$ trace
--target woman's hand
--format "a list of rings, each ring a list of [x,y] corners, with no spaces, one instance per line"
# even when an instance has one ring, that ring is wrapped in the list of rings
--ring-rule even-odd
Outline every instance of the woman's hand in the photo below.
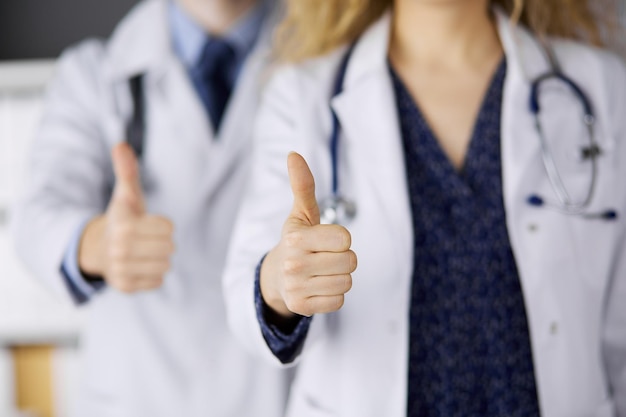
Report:
[[[352,282],[351,274],[357,267],[357,256],[351,249],[351,236],[347,229],[338,225],[320,225],[320,214],[315,195],[314,179],[305,160],[298,153],[291,153],[288,157],[288,169],[294,201],[293,209],[284,224],[280,242],[266,257],[261,267],[260,280],[261,293],[267,305],[285,319],[297,314],[305,316],[336,311],[344,305],[344,294],[351,290]]]

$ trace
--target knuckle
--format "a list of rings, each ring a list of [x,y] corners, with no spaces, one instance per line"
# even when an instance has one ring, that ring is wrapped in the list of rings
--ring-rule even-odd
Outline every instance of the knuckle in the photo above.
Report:
[[[163,277],[157,277],[150,280],[148,285],[146,286],[150,289],[155,289],[159,288],[163,285],[164,281]]]
[[[353,283],[352,280],[352,276],[349,274],[344,276],[344,291],[342,292],[346,293],[349,292],[352,288]]]
[[[123,264],[122,264],[118,262],[114,262],[109,265],[108,270],[108,274],[111,278],[111,280],[114,283],[121,281],[123,276],[125,275]]]
[[[307,288],[308,280],[300,278],[294,277],[288,277],[284,282],[284,292],[294,299],[302,298],[306,296],[310,292]]]
[[[169,220],[167,220],[167,222],[164,227],[166,232],[169,236],[173,236],[175,231],[174,224]]]
[[[132,256],[130,247],[124,244],[113,245],[110,249],[109,254],[110,258],[116,261],[125,261],[130,260]]]
[[[296,248],[300,246],[302,241],[304,240],[303,233],[299,230],[291,230],[287,232],[286,232],[284,236],[285,245],[290,248]]]
[[[331,310],[329,311],[337,311],[342,308],[344,304],[345,298],[342,294],[334,297],[329,301],[329,307]]]
[[[155,220],[156,225],[166,234],[171,235],[173,235],[174,229],[174,225],[172,221],[167,218],[163,217],[159,217],[155,218]]]
[[[345,228],[340,226],[339,230],[338,235],[339,242],[343,250],[348,250],[351,246],[351,235],[349,231]]]
[[[288,297],[292,297],[298,292],[299,288],[298,281],[294,279],[286,279],[284,283],[284,288],[285,292]]]
[[[350,273],[354,272],[357,268],[358,264],[358,259],[355,253],[356,252],[354,252],[350,250],[348,253],[349,259],[349,271]]]
[[[299,303],[298,308],[298,310],[291,310],[294,312],[301,315],[306,316],[311,316],[315,314],[317,312],[314,303],[313,299],[306,299],[308,300],[303,300]]]
[[[124,222],[124,223],[117,225],[113,230],[112,234],[113,238],[119,241],[124,241],[132,239],[134,235],[135,228],[133,223],[128,222]]]
[[[167,260],[162,261],[160,265],[160,271],[161,273],[165,273],[170,270],[171,266],[171,262],[170,261],[166,259]]]
[[[117,275],[126,281],[130,280],[131,273],[129,264],[127,263],[118,263],[116,267],[117,273]]]
[[[301,274],[304,268],[304,264],[302,260],[298,259],[292,259],[288,259],[284,261],[282,266],[283,272],[286,276],[291,276]]]
[[[286,294],[284,300],[285,304],[289,310],[293,312],[298,314],[302,314],[303,310],[303,304],[302,300],[298,297],[296,297],[292,294]]]
[[[131,281],[126,279],[117,279],[114,283],[114,288],[123,293],[129,294],[135,291],[135,287]]]
[[[171,254],[175,253],[176,249],[176,247],[175,243],[171,240],[167,242],[166,248],[166,252],[169,254]]]

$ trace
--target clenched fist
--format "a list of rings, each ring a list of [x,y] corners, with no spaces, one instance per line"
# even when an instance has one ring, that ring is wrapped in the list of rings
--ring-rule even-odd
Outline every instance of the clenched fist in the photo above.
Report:
[[[261,268],[260,283],[262,296],[269,307],[284,318],[289,318],[295,314],[310,316],[314,314],[337,311],[343,306],[345,294],[352,288],[352,272],[356,271],[357,257],[351,248],[351,236],[347,229],[338,225],[321,225],[319,208],[316,201],[314,179],[305,160],[298,153],[291,153],[288,158],[288,167],[291,187],[294,198],[293,208],[283,227],[281,241],[266,257]]]
[[[138,162],[131,148],[125,143],[120,143],[112,149],[112,158],[116,181],[112,197],[105,214],[94,219],[85,227],[79,250],[79,265],[82,271],[89,275],[102,276],[109,286],[123,292],[129,293],[157,288],[162,285],[164,275],[169,269],[169,259],[174,250],[172,224],[167,218],[147,214],[141,187]]]

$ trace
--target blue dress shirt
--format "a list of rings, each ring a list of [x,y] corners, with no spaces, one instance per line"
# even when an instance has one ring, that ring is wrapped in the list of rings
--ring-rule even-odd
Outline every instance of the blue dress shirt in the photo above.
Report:
[[[168,22],[170,27],[174,52],[186,69],[190,73],[197,64],[204,46],[211,38],[187,13],[176,1],[170,1],[168,9]],[[235,53],[235,64],[230,74],[232,85],[235,85],[237,78],[246,59],[254,47],[273,0],[262,0],[244,15],[222,36],[231,45]],[[77,304],[82,304],[86,302],[99,290],[105,286],[101,280],[89,280],[81,273],[78,263],[78,252],[80,240],[87,222],[79,226],[68,246],[60,270],[72,297]]]

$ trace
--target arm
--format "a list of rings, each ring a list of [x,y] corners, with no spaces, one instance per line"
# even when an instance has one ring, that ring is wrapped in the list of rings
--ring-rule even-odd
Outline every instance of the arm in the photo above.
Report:
[[[168,266],[167,260],[173,248],[171,241],[172,227],[168,220],[145,214],[136,158],[128,146],[121,144],[114,149],[113,158],[116,179],[112,199],[107,201],[112,180],[110,151],[103,134],[102,119],[113,107],[107,100],[112,93],[112,87],[104,82],[100,72],[104,64],[102,46],[95,43],[87,43],[64,54],[60,61],[57,76],[50,87],[40,129],[33,145],[31,180],[14,226],[18,252],[37,277],[62,294],[71,295],[76,302],[86,302],[100,283],[91,283],[89,277],[102,277],[109,285],[126,292],[155,288],[159,285]]]
[[[626,108],[626,69],[620,59],[612,56],[611,65],[607,65],[605,76],[607,90],[613,92],[613,100],[609,107],[611,113],[614,130],[611,134],[616,138],[616,152],[618,152],[617,179],[616,184],[621,185],[620,194],[622,198],[618,208],[620,217],[614,227],[620,227],[620,230],[614,255],[615,263],[612,276],[605,294],[605,310],[603,336],[603,350],[610,391],[614,400],[617,417],[626,417],[626,228],[624,224],[626,212],[626,189],[623,184],[623,180],[626,176],[626,120],[623,115]]]
[[[31,147],[29,178],[22,202],[16,210],[13,226],[17,252],[28,267],[47,286],[66,298],[70,295],[66,282],[61,272],[61,266],[70,244],[83,225],[104,211],[111,177],[108,150],[99,123],[101,79],[100,70],[104,52],[101,43],[89,42],[69,50],[62,55],[58,62],[55,77],[49,86],[44,104],[41,121]]]
[[[268,344],[266,323],[279,329],[299,316],[307,316],[339,310],[343,303],[343,296],[351,287],[351,274],[356,266],[356,256],[350,249],[350,234],[344,227],[333,225],[320,225],[313,177],[304,159],[295,153],[288,156],[288,171],[285,165],[289,151],[295,149],[307,154],[317,145],[300,133],[294,116],[300,105],[292,74],[278,75],[266,94],[257,124],[251,181],[234,232],[224,277],[224,287],[229,323],[236,334],[249,349],[260,353],[275,362],[289,362],[295,358],[277,358],[277,354]],[[259,292],[270,314],[256,313],[254,296],[255,268],[265,253],[267,254],[260,267]],[[308,345],[312,336],[304,329]],[[302,346],[295,346],[294,352],[299,353]],[[312,333],[315,326],[315,318],[311,326]]]
[[[61,273],[76,304],[83,304],[89,301],[94,295],[98,291],[104,287],[104,282],[101,277],[87,277],[81,269],[79,257],[81,243],[87,238],[83,236],[87,230],[94,228],[89,226],[92,223],[103,224],[103,216],[97,216],[85,225],[81,225],[72,238],[66,251],[61,268]]]

